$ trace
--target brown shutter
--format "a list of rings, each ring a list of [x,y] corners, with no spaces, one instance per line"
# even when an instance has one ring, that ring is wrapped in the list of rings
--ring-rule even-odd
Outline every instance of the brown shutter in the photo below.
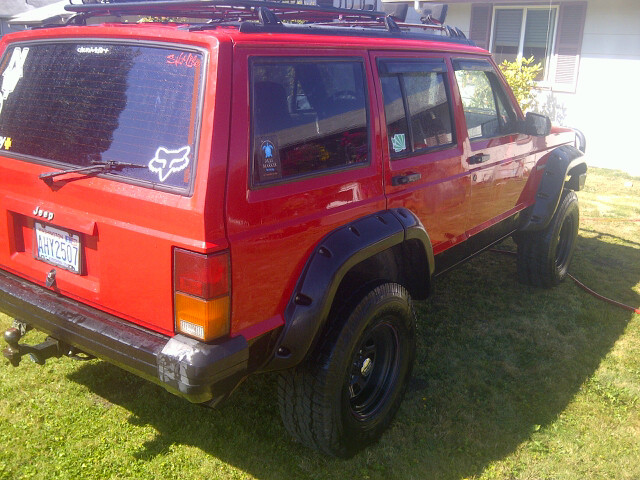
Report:
[[[556,59],[556,66],[553,90],[568,92],[575,92],[578,74],[581,49],[587,6],[587,2],[563,2],[560,7],[555,53]]]
[[[493,10],[492,4],[487,3],[485,4],[472,4],[471,17],[469,36],[479,47],[487,49],[489,48],[489,42],[491,25],[491,21]]]

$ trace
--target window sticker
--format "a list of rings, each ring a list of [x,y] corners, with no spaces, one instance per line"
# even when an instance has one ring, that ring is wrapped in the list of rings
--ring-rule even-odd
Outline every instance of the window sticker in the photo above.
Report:
[[[101,46],[80,46],[76,48],[77,53],[104,54],[108,54],[110,50],[109,48]]]
[[[165,182],[169,176],[173,173],[182,171],[186,169],[190,162],[188,156],[190,152],[190,146],[186,146],[176,150],[171,150],[164,147],[159,147],[153,159],[148,162],[148,167],[151,172],[158,174],[160,182]]]
[[[395,134],[392,138],[392,147],[395,153],[403,152],[406,148],[406,143],[405,134]]]
[[[23,68],[29,51],[28,47],[21,48],[17,46],[13,51],[12,55],[7,67],[3,73],[0,89],[0,112],[2,111],[2,107],[4,102],[15,89],[19,81],[23,76]]]
[[[200,67],[201,63],[198,55],[190,53],[181,52],[177,55],[171,54],[166,57],[167,64],[178,66],[185,66],[188,68],[195,68]]]
[[[258,150],[256,154],[258,161],[258,170],[260,182],[276,179],[280,179],[282,175],[280,158],[276,139],[271,137],[263,137],[257,139],[256,146]]]
[[[8,137],[0,136],[0,149],[9,150],[11,150],[10,149],[12,145],[12,141],[11,137]]]

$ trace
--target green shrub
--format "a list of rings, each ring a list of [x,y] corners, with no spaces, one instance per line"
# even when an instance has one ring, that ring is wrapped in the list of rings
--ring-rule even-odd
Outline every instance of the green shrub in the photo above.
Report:
[[[541,63],[532,64],[534,60],[533,56],[526,58],[520,58],[511,63],[505,60],[500,64],[500,68],[505,76],[508,83],[512,89],[516,99],[524,112],[534,107],[536,102],[535,97],[534,87],[538,76],[543,70]]]

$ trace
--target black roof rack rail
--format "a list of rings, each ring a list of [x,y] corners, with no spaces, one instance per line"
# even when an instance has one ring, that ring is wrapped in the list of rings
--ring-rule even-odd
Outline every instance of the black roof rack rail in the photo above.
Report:
[[[188,19],[192,22],[202,19],[203,23],[195,23],[188,29],[195,31],[213,29],[223,25],[238,25],[241,32],[281,32],[365,36],[400,36],[404,38],[415,38],[435,40],[469,44],[473,44],[460,30],[436,23],[411,24],[400,22],[394,16],[382,11],[373,10],[371,4],[366,4],[366,0],[339,0],[341,7],[333,7],[333,0],[149,0],[145,1],[117,0],[82,0],[93,2],[80,4],[69,0],[70,4],[65,6],[66,10],[77,13],[67,21],[67,25],[84,25],[88,18],[104,16],[143,16]]]
[[[332,18],[347,17],[351,19],[362,18],[371,19],[384,17],[386,13],[368,9],[342,8],[320,5],[310,5],[300,0],[158,0],[141,1],[113,0],[108,2],[80,4],[72,3],[65,6],[65,10],[88,16],[122,16],[131,15],[218,19],[219,18],[239,15],[253,18],[257,17],[257,9],[264,7],[283,16],[282,19],[310,19],[326,20]]]

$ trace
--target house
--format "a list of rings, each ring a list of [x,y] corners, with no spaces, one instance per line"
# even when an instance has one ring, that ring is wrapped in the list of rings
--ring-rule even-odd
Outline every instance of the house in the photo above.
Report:
[[[518,0],[489,2],[472,0],[449,0],[447,23],[458,27],[479,45],[492,51],[498,62],[504,59],[512,60],[519,56],[533,56],[545,67],[537,85],[539,104],[536,110],[551,117],[555,124],[568,125],[582,130],[587,137],[587,157],[590,165],[624,170],[640,177],[640,153],[633,142],[638,126],[637,116],[640,111],[640,93],[637,88],[640,77],[640,3],[636,0],[614,0],[552,1]]]
[[[22,29],[9,25],[9,20],[14,16],[34,8],[27,4],[25,0],[2,0],[0,3],[0,37],[8,33]]]
[[[16,31],[23,30],[29,26],[40,25],[49,21],[59,21],[61,17],[57,15],[63,12],[63,5],[68,3],[68,1],[60,0],[0,0],[0,37],[8,33]],[[21,23],[14,22],[17,17],[26,19]],[[54,8],[53,4],[57,4]]]

